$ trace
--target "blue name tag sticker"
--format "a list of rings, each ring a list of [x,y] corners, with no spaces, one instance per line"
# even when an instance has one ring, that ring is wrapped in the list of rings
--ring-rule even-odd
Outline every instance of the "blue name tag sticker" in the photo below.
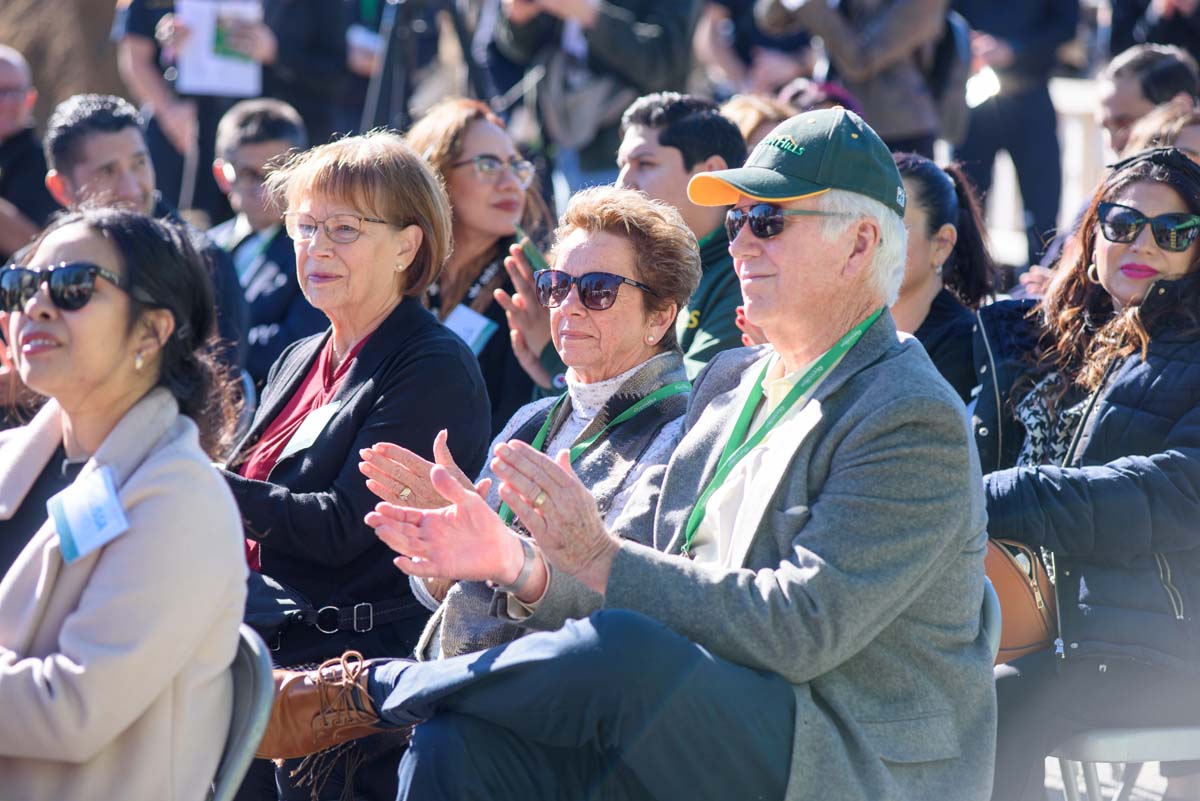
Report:
[[[56,527],[64,560],[69,564],[103,546],[128,530],[129,524],[118,498],[110,467],[102,467],[79,479],[73,484],[47,500],[47,510]]]

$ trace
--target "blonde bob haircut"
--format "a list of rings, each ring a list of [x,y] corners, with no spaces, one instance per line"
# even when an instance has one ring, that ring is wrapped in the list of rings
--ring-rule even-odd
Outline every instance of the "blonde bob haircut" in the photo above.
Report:
[[[686,307],[701,278],[701,267],[697,239],[674,207],[650,198],[640,191],[605,185],[580,191],[571,198],[555,233],[555,243],[560,242],[578,230],[594,233],[607,232],[629,241],[636,258],[634,267],[636,279],[650,287],[655,295],[639,292],[648,311],[663,311],[674,301],[677,313]],[[673,324],[659,342],[661,351],[680,350]],[[552,249],[549,259],[553,265],[557,254]]]
[[[277,209],[293,208],[305,195],[331,199],[348,205],[361,215],[381,219],[398,228],[415,225],[423,231],[422,243],[412,263],[397,275],[401,295],[420,296],[438,276],[451,250],[452,241],[450,204],[441,182],[428,165],[397,133],[383,130],[375,130],[362,135],[343,138],[291,156],[267,177],[265,186]]]

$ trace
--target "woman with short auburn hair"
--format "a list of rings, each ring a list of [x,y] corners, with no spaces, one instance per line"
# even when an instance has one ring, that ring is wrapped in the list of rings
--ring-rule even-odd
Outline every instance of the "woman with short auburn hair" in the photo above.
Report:
[[[274,656],[280,666],[317,662],[350,648],[374,656],[410,653],[429,614],[390,563],[390,553],[362,520],[376,503],[357,470],[360,451],[386,439],[428,456],[436,433],[445,429],[457,459],[474,471],[482,466],[490,433],[488,396],[474,354],[421,305],[420,297],[439,274],[451,247],[450,208],[440,181],[421,157],[395,133],[375,132],[332,142],[294,156],[268,177],[268,186],[285,210],[284,221],[295,248],[298,281],[307,300],[330,319],[330,330],[289,345],[272,368],[253,421],[225,474],[243,516],[251,565],[305,598],[318,612],[316,619],[292,624],[281,633]],[[396,759],[369,761],[352,781],[355,793],[381,798],[394,780]],[[265,763],[254,772],[272,799],[276,780],[283,798],[309,797],[288,775],[295,765],[273,770]],[[321,792],[337,796],[334,781]],[[251,582],[252,601],[263,585]]]
[[[558,227],[551,268],[537,275],[538,301],[550,311],[552,343],[568,368],[566,394],[529,403],[518,411],[492,444],[521,440],[552,454],[568,448],[576,471],[610,524],[620,516],[636,482],[647,470],[666,463],[680,438],[689,389],[674,321],[699,283],[701,273],[697,240],[676,209],[634,190],[605,186],[584,190],[573,197]],[[518,637],[521,631],[488,614],[496,591],[485,579],[507,586],[513,583],[505,572],[510,564],[527,565],[521,590],[549,580],[540,556],[519,520],[501,501],[490,466],[478,478],[491,508],[509,525],[503,538],[481,536],[478,542],[462,542],[435,581],[413,580],[413,587],[437,611],[423,637],[417,655],[430,659],[474,651]],[[430,463],[394,444],[382,442],[363,456],[368,486],[387,503],[367,519],[393,548],[391,516],[399,506],[442,507],[447,501],[431,486]],[[472,486],[467,474],[455,467],[439,440],[439,459],[466,486]]]

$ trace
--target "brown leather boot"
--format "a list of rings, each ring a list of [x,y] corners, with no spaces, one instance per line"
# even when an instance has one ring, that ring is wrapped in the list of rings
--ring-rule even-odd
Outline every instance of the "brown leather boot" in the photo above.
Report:
[[[284,759],[301,757],[384,730],[368,694],[368,665],[358,651],[348,651],[341,657],[328,660],[314,671],[293,671],[278,669],[274,671],[276,693],[266,731],[256,753],[257,758]]]

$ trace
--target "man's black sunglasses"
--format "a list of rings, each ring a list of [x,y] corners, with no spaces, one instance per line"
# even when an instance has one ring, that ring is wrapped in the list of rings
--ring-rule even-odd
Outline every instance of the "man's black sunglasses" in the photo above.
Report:
[[[802,209],[784,209],[777,205],[765,202],[756,204],[748,208],[732,208],[727,211],[725,224],[729,240],[733,241],[744,226],[749,223],[751,232],[759,239],[767,239],[778,235],[783,231],[786,216],[842,216],[841,213]]]
[[[0,271],[0,310],[7,312],[22,311],[30,299],[36,295],[42,284],[48,284],[50,299],[58,309],[65,311],[76,311],[84,307],[93,296],[96,277],[100,276],[122,290],[128,291],[122,277],[93,263],[84,261],[71,261],[38,270],[17,266],[9,266]]]
[[[1111,202],[1101,202],[1098,207],[1098,215],[1102,234],[1108,241],[1120,243],[1133,242],[1146,224],[1150,224],[1154,239],[1160,248],[1167,251],[1180,252],[1190,247],[1200,233],[1200,215],[1185,213],[1170,213],[1148,218],[1135,208]]]
[[[547,308],[556,308],[564,302],[569,294],[572,286],[577,286],[580,300],[585,307],[591,310],[600,311],[610,308],[616,300],[619,287],[624,284],[636,287],[651,295],[658,296],[649,286],[623,276],[602,272],[592,272],[576,277],[562,271],[547,269],[537,273],[535,279],[537,298],[540,304]]]

